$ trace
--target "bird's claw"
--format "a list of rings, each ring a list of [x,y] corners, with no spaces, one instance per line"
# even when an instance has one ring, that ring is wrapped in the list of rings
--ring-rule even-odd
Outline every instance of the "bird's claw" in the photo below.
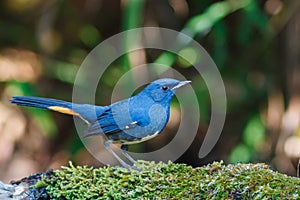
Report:
[[[126,163],[124,163],[121,165],[129,171],[134,170],[140,172],[142,171],[137,167],[134,165],[130,165]]]

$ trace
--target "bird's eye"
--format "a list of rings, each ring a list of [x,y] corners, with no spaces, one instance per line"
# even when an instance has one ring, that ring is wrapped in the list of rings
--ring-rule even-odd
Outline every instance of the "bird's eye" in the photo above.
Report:
[[[166,91],[167,89],[168,91],[168,86],[162,86],[162,90]]]

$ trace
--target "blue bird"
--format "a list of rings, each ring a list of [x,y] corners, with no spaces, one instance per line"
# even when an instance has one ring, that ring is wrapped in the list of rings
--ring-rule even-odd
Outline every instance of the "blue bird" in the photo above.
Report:
[[[158,135],[165,127],[168,121],[170,113],[170,102],[175,93],[178,88],[191,82],[192,81],[181,81],[169,78],[164,78],[152,82],[136,95],[124,100],[122,100],[107,106],[98,106],[86,104],[78,104],[54,99],[37,97],[23,96],[14,96],[10,101],[11,103],[23,106],[28,106],[46,109],[80,117],[83,120],[89,125],[82,137],[87,137],[95,135],[102,135],[104,139],[104,144],[107,150],[119,161],[121,165],[127,168],[132,168],[133,166],[129,165],[114,152],[110,146],[113,143],[117,143],[121,144],[121,152],[126,158],[134,164],[135,160],[127,153],[128,145],[142,142],[150,139]]]

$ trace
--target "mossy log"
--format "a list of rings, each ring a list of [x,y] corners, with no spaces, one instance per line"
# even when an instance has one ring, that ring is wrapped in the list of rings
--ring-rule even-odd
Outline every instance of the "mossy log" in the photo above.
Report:
[[[221,162],[217,162],[201,167],[193,168],[184,164],[167,163],[158,163],[143,161],[137,161],[136,166],[140,171],[134,170],[130,170],[120,167],[110,167],[96,168],[85,166],[75,166],[70,162],[69,166],[64,167],[60,170],[56,170],[41,174],[34,175],[14,183],[13,186],[19,186],[25,183],[31,186],[25,191],[29,199],[300,199],[300,178],[292,177],[271,170],[267,164],[230,164],[226,165]],[[13,198],[18,199],[16,195]]]

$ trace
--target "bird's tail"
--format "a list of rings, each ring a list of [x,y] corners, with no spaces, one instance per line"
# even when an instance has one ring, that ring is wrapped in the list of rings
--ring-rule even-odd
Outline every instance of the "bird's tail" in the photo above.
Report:
[[[72,110],[72,103],[60,100],[53,99],[47,98],[36,97],[24,96],[14,96],[10,101],[11,103],[23,106],[27,106],[41,108],[49,110],[51,110],[66,114],[73,115],[78,115],[80,114]]]

